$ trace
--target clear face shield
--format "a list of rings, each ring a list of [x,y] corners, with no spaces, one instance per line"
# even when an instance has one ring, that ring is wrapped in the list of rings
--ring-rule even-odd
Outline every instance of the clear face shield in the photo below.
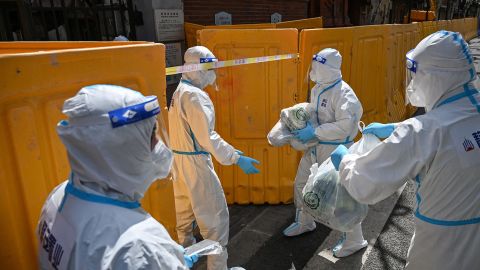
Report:
[[[205,71],[205,74],[207,85],[211,85],[215,90],[215,91],[219,91],[216,81],[217,76],[216,69],[212,68]],[[200,58],[200,63],[211,63],[218,62],[218,59],[213,57],[206,57],[204,58]]]
[[[152,161],[153,165],[151,170],[149,173],[153,179],[162,179],[169,175],[172,164],[173,158],[171,150],[169,148],[169,138],[166,129],[166,125],[163,116],[161,107],[156,96],[147,96],[147,101],[142,103],[125,107],[108,112],[109,117],[113,128],[117,128],[120,127],[141,121],[146,121],[152,117],[155,119],[155,123],[152,127],[150,138],[150,149],[152,152]]]
[[[418,64],[417,63],[417,62],[409,57],[411,51],[407,54],[406,61],[406,65],[405,86],[405,103],[407,104],[411,103],[410,98],[413,94],[414,89],[412,87],[411,83],[416,74]]]
[[[308,69],[307,72],[304,82],[308,84],[308,89],[311,89],[310,84],[311,82],[318,83],[315,81],[319,79],[315,77],[317,76],[312,67],[315,63],[316,62],[323,64],[325,64],[327,60],[323,57],[319,55],[315,54],[316,55],[313,55],[311,64]]]

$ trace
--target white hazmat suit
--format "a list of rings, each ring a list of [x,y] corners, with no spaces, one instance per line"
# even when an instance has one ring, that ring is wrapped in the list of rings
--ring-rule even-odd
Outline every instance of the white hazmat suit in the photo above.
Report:
[[[174,184],[175,200],[177,220],[177,230],[179,241],[183,246],[188,246],[194,243],[193,229],[197,224],[203,238],[218,241],[224,248],[223,253],[218,255],[210,255],[207,262],[209,270],[226,270],[228,256],[226,247],[228,243],[229,233],[229,214],[223,189],[212,162],[212,156],[222,165],[240,164],[240,160],[249,158],[240,155],[236,149],[224,140],[215,130],[215,113],[213,104],[207,93],[203,90],[206,86],[214,84],[216,79],[215,71],[211,70],[184,73],[181,81],[173,95],[169,110],[169,126],[172,149],[174,153],[174,173],[175,179]],[[185,54],[185,64],[209,63],[217,60],[214,55],[206,48],[202,46],[195,46],[187,50]],[[249,169],[256,170],[252,165]]]
[[[310,102],[315,111],[316,116],[309,120],[314,128],[314,138],[311,140],[316,140],[318,144],[304,152],[299,165],[294,185],[294,197],[297,210],[296,218],[294,223],[284,230],[285,236],[294,236],[315,229],[316,226],[313,218],[302,210],[303,200],[302,191],[307,182],[310,171],[310,167],[315,163],[320,164],[329,157],[331,152],[340,144],[350,146],[358,131],[358,123],[362,116],[363,110],[360,102],[352,89],[347,83],[342,80],[341,67],[342,58],[339,52],[335,49],[327,48],[314,55],[309,76],[317,84],[311,89]],[[361,243],[362,247],[365,245],[361,232],[361,228],[357,228],[355,235],[346,239],[354,239],[352,245],[359,246],[356,244]]]
[[[407,88],[408,99],[413,105],[425,107],[426,114],[395,124],[395,129],[391,135],[378,146],[366,154],[360,156],[346,154],[340,164],[339,170],[342,183],[353,197],[364,203],[373,204],[387,197],[400,187],[409,179],[414,179],[417,185],[415,219],[415,232],[410,245],[407,261],[406,269],[478,269],[480,260],[480,97],[473,84],[477,78],[467,44],[459,33],[439,31],[423,39],[414,50],[407,54],[407,67],[413,78]]]
[[[65,101],[62,112],[68,116],[68,121],[61,121],[57,127],[57,132],[66,147],[71,168],[70,179],[56,187],[49,196],[43,207],[38,227],[39,247],[39,260],[41,269],[188,269],[185,265],[182,247],[173,241],[163,226],[140,207],[139,201],[152,182],[168,175],[172,162],[172,153],[160,140],[153,146],[153,133],[156,122],[156,116],[160,111],[157,98],[153,96],[146,97],[138,92],[123,87],[110,85],[95,85],[82,88],[77,95]]]

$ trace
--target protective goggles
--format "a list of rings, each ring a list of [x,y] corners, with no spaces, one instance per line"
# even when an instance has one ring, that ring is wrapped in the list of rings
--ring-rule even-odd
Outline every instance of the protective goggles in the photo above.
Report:
[[[118,109],[108,112],[109,118],[113,128],[119,127],[140,121],[154,116],[160,114],[160,107],[156,96],[148,96],[146,102],[122,108]]]
[[[200,63],[207,63],[214,62],[218,62],[218,59],[216,58],[200,58]]]

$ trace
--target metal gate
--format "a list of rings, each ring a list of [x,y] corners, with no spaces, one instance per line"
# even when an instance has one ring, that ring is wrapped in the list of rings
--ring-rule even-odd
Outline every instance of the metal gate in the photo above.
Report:
[[[25,15],[21,20],[30,25],[32,31],[31,36],[33,40],[68,40],[73,41],[80,40],[86,40],[107,41],[112,40],[117,36],[122,35],[126,37],[130,40],[136,40],[135,21],[133,5],[132,0],[32,0],[24,5]]]

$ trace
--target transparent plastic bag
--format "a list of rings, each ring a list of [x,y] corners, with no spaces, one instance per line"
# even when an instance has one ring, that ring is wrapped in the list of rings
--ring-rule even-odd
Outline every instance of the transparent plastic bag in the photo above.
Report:
[[[333,229],[345,232],[352,230],[355,225],[361,222],[366,217],[368,210],[368,205],[357,202],[340,183],[339,174],[335,169],[329,157],[321,165],[313,164],[310,170],[311,172],[308,180],[303,190],[304,210],[312,216],[317,221]],[[380,140],[372,134],[366,134],[356,143],[349,148],[349,153],[363,154],[369,151],[379,144]]]
[[[281,120],[286,126],[290,131],[302,129],[306,127],[306,123],[309,121],[310,117],[308,110],[307,112],[307,107],[309,103],[300,103],[291,107],[283,109],[281,112],[280,117]]]
[[[305,144],[296,139],[292,133],[288,129],[284,123],[280,119],[268,134],[267,138],[270,145],[278,147],[289,144],[297,151],[304,151],[318,144],[315,142],[309,142]]]
[[[311,108],[309,103],[300,103],[291,107],[283,109],[280,115],[280,119],[270,131],[267,136],[269,143],[273,146],[279,147],[284,145],[289,144],[297,151],[304,151],[318,144],[318,142],[314,140],[305,144],[295,138],[291,131],[304,128],[308,120],[313,116],[313,112]]]
[[[219,242],[213,241],[214,240],[205,239],[200,242],[186,248],[185,249],[185,255],[190,256],[194,255],[201,256],[213,255],[217,255],[222,253],[223,249]]]

